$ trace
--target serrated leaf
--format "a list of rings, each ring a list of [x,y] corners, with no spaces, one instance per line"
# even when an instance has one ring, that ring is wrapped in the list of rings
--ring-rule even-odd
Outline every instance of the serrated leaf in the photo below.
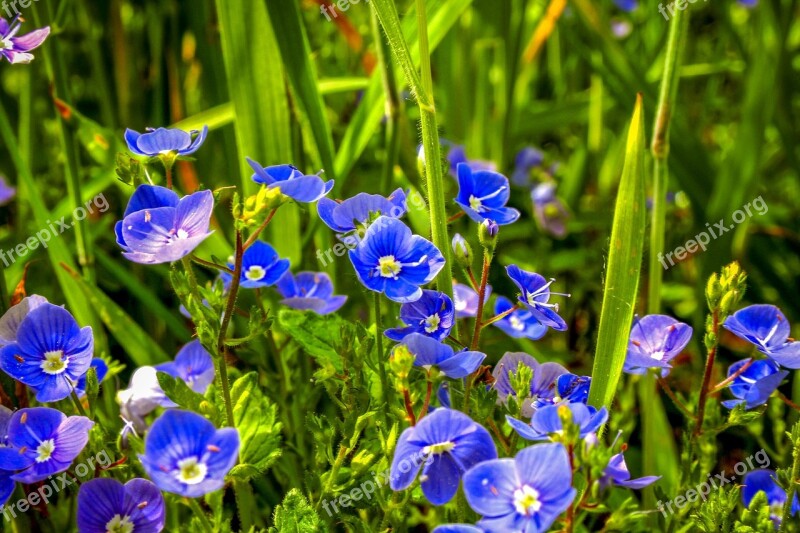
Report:
[[[251,372],[236,380],[231,391],[234,420],[240,436],[240,464],[232,470],[230,475],[239,479],[249,479],[262,473],[281,455],[281,423],[277,422],[277,408],[264,394],[258,382],[258,373]]]
[[[274,526],[269,529],[269,533],[319,533],[327,531],[327,527],[309,503],[305,496],[297,489],[292,489],[286,496],[281,504],[276,507],[274,515]]]
[[[284,309],[279,312],[279,324],[308,354],[315,358],[323,370],[326,376],[343,371],[343,365],[340,347],[345,346],[344,338],[354,338],[356,329],[353,324],[334,314],[323,317],[309,311],[299,311]]]

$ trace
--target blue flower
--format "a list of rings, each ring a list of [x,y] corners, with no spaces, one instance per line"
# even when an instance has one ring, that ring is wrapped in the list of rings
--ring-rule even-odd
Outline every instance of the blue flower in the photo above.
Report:
[[[484,533],[484,530],[478,527],[472,525],[462,524],[447,524],[438,526],[434,529],[432,533]]]
[[[772,305],[752,305],[738,311],[731,316],[727,318],[723,326],[737,336],[755,345],[757,349],[769,357],[781,366],[790,369],[800,369],[800,342],[789,340],[790,330],[790,325],[780,309]]]
[[[0,350],[0,368],[13,378],[18,380],[35,391],[37,400],[41,402],[51,402],[61,400],[69,396],[76,383],[88,370],[91,364],[93,349],[93,337],[91,327],[80,328],[71,314],[63,308],[49,303],[45,303],[30,311],[19,326],[16,342],[8,345]]]
[[[199,191],[179,199],[175,192],[161,186],[141,185],[133,194],[124,214],[123,220],[117,222],[115,229],[118,244],[124,251],[122,255],[133,262],[148,264],[164,263],[177,261],[190,253],[212,233],[209,229],[210,220],[214,204],[213,194],[210,190]]]
[[[782,519],[783,507],[786,501],[786,491],[779,485],[775,479],[777,475],[774,471],[765,469],[751,471],[745,475],[742,485],[742,499],[744,507],[749,507],[754,497],[760,492],[764,492],[771,510],[771,516],[776,526],[779,526]],[[800,498],[796,492],[794,498],[791,510],[792,516],[796,515],[800,509]]]
[[[90,429],[95,424],[86,417],[80,416],[67,417],[58,410],[42,407],[20,409],[13,414],[8,426],[8,446],[0,448],[0,470],[20,471],[10,477],[14,480],[28,484],[39,482],[54,474],[66,471],[88,442]]]
[[[747,8],[752,8],[758,5],[758,0],[738,0],[738,3],[742,6],[746,7]]]
[[[564,404],[545,406],[535,411],[529,424],[507,415],[506,419],[509,424],[520,436],[528,440],[546,440],[554,435],[558,435],[564,430],[559,414],[559,409],[567,408],[571,412],[573,424],[579,428],[581,439],[596,431],[607,421],[608,413],[605,407],[599,410],[581,403],[568,403]]]
[[[456,313],[456,318],[464,318],[475,317],[477,314],[479,295],[470,286],[455,282],[453,283],[454,295],[454,306]],[[488,301],[492,291],[492,287],[487,285],[485,292],[485,301]]]
[[[523,308],[524,309],[518,309],[492,324],[499,328],[512,338],[527,338],[533,340],[537,340],[543,337],[548,328],[537,320],[531,311]],[[514,304],[508,299],[502,296],[498,296],[495,305],[495,314],[498,315],[506,312],[514,307]]]
[[[511,181],[516,185],[523,186],[527,184],[529,180],[531,171],[535,168],[542,166],[544,159],[544,153],[533,147],[526,147],[516,154],[515,161],[515,168],[512,174]]]
[[[567,373],[557,377],[556,384],[557,395],[555,399],[556,403],[566,402],[567,403],[587,403],[591,382],[591,377],[587,376],[579,376]]]
[[[632,489],[641,489],[650,485],[659,480],[662,476],[647,476],[631,480],[631,476],[624,458],[623,453],[618,453],[611,457],[608,464],[604,470],[602,476],[598,481],[599,485],[603,489],[613,484],[614,485]]]
[[[215,373],[215,367],[211,356],[197,339],[182,347],[176,356],[174,361],[157,365],[156,370],[168,374],[174,378],[183,380],[195,393],[204,394],[209,385],[214,381]]]
[[[410,486],[422,467],[421,488],[426,498],[434,505],[442,505],[450,501],[456,493],[462,476],[471,467],[481,462],[498,458],[493,439],[487,430],[463,413],[445,408],[439,408],[419,421],[417,425],[406,429],[401,435],[396,446],[390,473],[390,487],[395,491],[403,490]]]
[[[667,376],[672,367],[670,363],[689,343],[693,331],[691,327],[665,315],[649,315],[635,319],[631,330],[626,358],[624,365],[624,371],[630,374],[646,374],[650,368],[661,369],[662,378]]]
[[[139,533],[160,533],[165,527],[165,501],[159,489],[150,481],[138,478],[129,481],[123,485],[120,481],[109,478],[96,478],[81,484],[78,495],[77,514],[77,525],[80,533],[106,533],[110,531],[120,532],[127,531]]]
[[[35,58],[29,52],[41,45],[50,33],[50,26],[35,30],[25,35],[17,36],[21,26],[20,16],[18,14],[10,23],[5,19],[0,16],[0,59],[4,58],[12,64],[24,64],[29,63]]]
[[[188,411],[178,410],[168,410],[154,422],[145,439],[145,453],[139,457],[147,474],[161,490],[191,498],[199,497],[222,488],[225,483],[225,477],[238,460],[239,436],[235,428],[216,429],[213,424],[200,415]]]
[[[0,175],[0,206],[4,206],[10,202],[15,198],[16,194],[16,188],[8,184],[4,176]]]
[[[370,226],[356,248],[348,253],[359,279],[369,290],[385,293],[388,298],[399,303],[414,302],[423,296],[421,286],[433,280],[446,263],[441,252],[429,241],[412,233],[408,227],[397,219],[381,216]]]
[[[577,492],[572,486],[572,469],[567,451],[562,444],[544,444],[526,448],[517,453],[515,459],[500,459],[484,462],[470,469],[464,477],[464,493],[471,508],[484,517],[477,524],[488,533],[504,533],[513,532],[538,533],[547,531],[559,516],[569,507]]]
[[[552,293],[549,288],[555,279],[548,281],[539,274],[525,271],[514,265],[509,265],[506,270],[508,275],[520,290],[519,301],[532,313],[533,317],[543,325],[558,331],[567,330],[567,324],[558,314],[558,304],[547,303],[551,295],[569,296],[568,294]]]
[[[334,179],[325,183],[319,175],[305,175],[292,165],[281,165],[264,167],[248,157],[247,161],[255,173],[252,177],[253,181],[259,184],[266,185],[268,189],[277,188],[282,194],[291,198],[297,202],[307,203],[316,201],[327,195],[332,189],[334,185]]]
[[[415,357],[414,366],[421,367],[427,370],[436,366],[445,376],[455,379],[460,379],[476,371],[487,355],[480,352],[463,350],[456,352],[448,345],[428,336],[418,333],[412,333],[404,338],[400,345],[405,346]]]
[[[13,470],[4,470],[0,469],[0,508],[5,505],[8,500],[12,495],[15,489],[15,483],[12,478]],[[8,436],[8,427],[13,414],[11,410],[4,406],[0,405],[0,450],[9,447]],[[2,455],[0,455],[0,463],[2,463]],[[5,453],[0,451],[0,454]]]
[[[47,303],[47,299],[38,295],[27,296],[17,304],[8,309],[4,315],[0,318],[0,347],[15,343],[17,339],[17,333],[20,325],[24,319],[31,311],[45,303]]]
[[[188,156],[194,153],[201,147],[205,140],[208,132],[208,126],[204,126],[201,132],[193,131],[188,132],[178,129],[156,128],[147,128],[146,133],[142,134],[131,129],[127,129],[124,137],[130,151],[137,155],[150,157],[169,156]]]
[[[569,373],[564,367],[556,363],[549,362],[541,364],[533,357],[523,352],[507,352],[496,364],[492,374],[495,380],[493,387],[498,391],[498,402],[506,402],[509,396],[517,396],[511,384],[511,375],[517,375],[520,363],[530,368],[533,372],[533,377],[530,384],[530,394],[525,398],[520,399],[522,406],[522,416],[527,418],[531,417],[535,409],[547,405],[553,405],[556,394],[556,381],[560,376]]]
[[[423,290],[422,298],[414,302],[405,303],[401,306],[400,318],[408,327],[387,329],[385,333],[386,337],[399,342],[412,333],[419,333],[443,342],[449,335],[455,320],[454,306],[452,301],[446,294],[431,290]]]
[[[323,315],[335,312],[342,307],[347,300],[347,296],[333,295],[333,283],[327,274],[314,272],[301,272],[295,275],[287,271],[277,283],[276,288],[283,297],[282,304],[294,309],[305,310],[311,310],[318,314]]]
[[[258,240],[245,250],[242,260],[242,269],[240,279],[240,287],[252,289],[272,286],[290,269],[290,261],[286,259],[281,259],[276,250],[270,245],[262,241]],[[229,287],[232,275],[222,271],[221,277],[225,286]],[[229,268],[234,269],[233,263],[228,263]]]
[[[627,12],[630,12],[634,10],[638,7],[638,0],[614,0],[614,2],[617,6],[620,9]]]
[[[108,366],[104,360],[99,358],[93,358],[91,361],[90,367],[95,368],[98,383],[102,382],[108,372]],[[86,392],[88,370],[77,382],[75,386],[75,391],[78,396],[81,397],[85,396]]]
[[[383,215],[395,218],[401,218],[407,211],[407,204],[406,193],[399,187],[387,198],[379,195],[360,193],[349,199],[339,202],[326,198],[320,198],[317,207],[318,214],[325,224],[334,231],[343,234],[354,231],[360,226],[367,225],[372,215]]]
[[[788,371],[781,371],[779,366],[771,360],[759,360],[753,362],[746,370],[734,379],[730,386],[730,391],[736,399],[721,402],[726,407],[731,409],[744,402],[747,410],[764,404],[789,373]],[[737,362],[731,365],[728,371],[728,377],[737,373],[744,365],[749,363],[750,359]]]
[[[491,220],[500,225],[512,224],[520,217],[520,212],[513,208],[506,207],[510,192],[508,178],[498,173],[482,170],[474,170],[468,165],[461,162],[458,167],[459,192],[455,200],[468,216],[479,224],[485,220]]]
[[[534,216],[540,228],[558,238],[563,238],[567,234],[566,223],[569,217],[569,213],[561,202],[556,196],[555,191],[555,184],[549,182],[538,185],[532,189],[531,196],[533,203]]]

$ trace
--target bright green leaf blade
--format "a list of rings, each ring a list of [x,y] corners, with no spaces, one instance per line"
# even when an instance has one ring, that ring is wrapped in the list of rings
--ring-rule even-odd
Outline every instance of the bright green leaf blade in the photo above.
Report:
[[[624,166],[614,213],[607,272],[589,400],[594,407],[610,406],[618,386],[626,354],[631,324],[634,316],[638,287],[642,265],[645,228],[645,197],[644,190],[645,174],[644,157],[646,148],[641,94],[637,100],[628,134]]]
[[[263,393],[258,381],[258,376],[257,372],[251,372],[236,380],[233,385],[231,393],[235,425],[240,435],[240,462],[238,474],[231,472],[234,477],[245,478],[258,473],[263,473],[281,454],[280,444],[281,440],[281,423],[277,422],[277,408]]]

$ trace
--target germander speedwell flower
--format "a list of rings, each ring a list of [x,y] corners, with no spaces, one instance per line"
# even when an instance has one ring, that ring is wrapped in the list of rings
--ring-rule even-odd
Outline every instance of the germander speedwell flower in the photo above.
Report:
[[[431,282],[442,269],[445,261],[440,251],[429,241],[412,233],[410,229],[399,220],[383,216],[377,219],[368,229],[356,248],[348,253],[360,281],[370,290],[385,293],[388,298],[399,303],[414,302],[423,296],[420,286]]]
[[[165,157],[174,159],[180,156],[188,156],[194,153],[201,147],[205,140],[208,132],[208,126],[204,126],[201,131],[192,131],[188,132],[178,129],[156,128],[147,128],[146,132],[142,134],[131,129],[127,129],[125,133],[125,140],[130,151],[137,155],[152,157]]]
[[[88,370],[91,364],[93,349],[93,336],[91,327],[80,328],[70,313],[63,308],[49,303],[44,303],[35,309],[29,312],[19,326],[14,343],[9,344],[0,350],[0,366],[7,374],[25,384],[35,391],[37,400],[41,402],[49,402],[61,400],[69,396],[78,381]]]
[[[301,272],[295,275],[287,271],[277,283],[276,288],[283,297],[282,304],[297,310],[311,310],[318,314],[323,315],[335,312],[342,307],[347,300],[347,296],[333,295],[334,291],[332,281],[326,273],[318,272]]]
[[[35,58],[29,52],[41,45],[50,33],[50,27],[45,27],[31,32],[25,35],[17,36],[21,26],[20,16],[18,14],[10,23],[5,19],[0,16],[0,59],[4,57],[7,60],[12,64],[22,64],[29,63]]]
[[[544,277],[539,274],[525,271],[515,265],[511,265],[506,268],[507,274],[520,290],[519,301],[532,313],[533,317],[543,325],[558,331],[567,330],[567,324],[558,314],[558,304],[548,303],[551,295],[568,296],[570,294],[552,293],[549,287],[555,280],[546,281]]]
[[[446,294],[436,291],[424,290],[421,298],[417,301],[403,304],[400,311],[400,318],[408,327],[387,329],[384,334],[391,340],[400,341],[412,333],[418,333],[442,341],[447,338],[454,324],[454,306],[452,301]]]
[[[624,365],[624,371],[631,374],[644,374],[651,368],[660,370],[662,377],[666,376],[672,368],[671,360],[681,353],[691,339],[693,329],[686,324],[682,323],[671,317],[664,315],[648,315],[634,321],[631,331],[626,358]]]
[[[519,211],[513,208],[505,207],[510,195],[509,180],[504,176],[495,172],[473,169],[469,164],[460,163],[458,167],[459,192],[455,200],[468,216],[479,224],[485,220],[491,220],[500,225],[510,224],[516,221],[520,215]]]
[[[178,410],[169,410],[155,421],[148,433],[145,442],[145,453],[139,457],[148,475],[161,490],[187,497],[198,497],[222,488],[225,483],[225,477],[238,460],[239,436],[235,428],[216,429],[213,424],[200,415],[188,411]]]
[[[158,488],[150,481],[138,478],[129,481],[123,485],[120,481],[108,478],[97,478],[82,484],[78,496],[77,523],[80,533],[158,533],[165,528],[165,506],[164,499]]]
[[[790,325],[780,309],[772,305],[752,305],[738,311],[731,316],[727,318],[723,326],[737,336],[750,342],[761,352],[783,367],[791,369],[800,369],[800,343],[789,338],[791,331]]]
[[[284,195],[298,202],[306,203],[316,201],[327,195],[333,188],[334,180],[325,181],[318,175],[305,175],[292,165],[280,165],[265,167],[247,157],[247,161],[255,173],[252,177],[253,181],[259,184],[265,185],[270,189],[277,189]]]
[[[281,258],[276,250],[268,243],[261,241],[255,241],[244,253],[242,259],[242,267],[240,279],[240,288],[253,289],[272,286],[287,273],[290,267],[290,260]],[[232,276],[226,272],[222,272],[221,277],[226,288],[229,284]],[[233,270],[234,264],[230,261],[227,266]]]
[[[471,467],[482,462],[497,458],[497,453],[493,439],[487,430],[475,422],[466,414],[446,408],[439,408],[419,421],[418,425],[405,429],[397,443],[391,468],[390,487],[397,492],[410,486],[422,468],[422,474],[420,478],[422,490],[428,500],[435,505],[442,505],[451,500],[457,491],[461,477]]]

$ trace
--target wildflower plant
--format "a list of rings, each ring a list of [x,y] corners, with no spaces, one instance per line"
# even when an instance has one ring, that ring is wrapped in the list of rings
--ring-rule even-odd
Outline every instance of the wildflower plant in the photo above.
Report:
[[[144,532],[385,532],[484,533],[618,531],[791,532],[800,520],[800,351],[796,281],[796,89],[791,83],[798,24],[787,1],[668,8],[669,25],[637,1],[532,3],[513,0],[501,11],[461,2],[373,0],[321,6],[327,25],[308,16],[308,1],[173,3],[165,10],[84,0],[58,7],[44,0],[13,14],[24,3],[0,4],[0,121],[0,460],[0,511],[13,531]],[[777,208],[716,222],[752,194]],[[109,196],[109,212],[90,211],[84,199],[99,192]],[[701,87],[717,89],[713,98],[688,98]],[[703,9],[703,32],[687,19]],[[714,235],[714,241],[684,241],[691,234]],[[681,242],[671,255],[669,271],[659,257]],[[735,119],[726,119],[741,92]],[[725,62],[702,55],[713,48]]]

